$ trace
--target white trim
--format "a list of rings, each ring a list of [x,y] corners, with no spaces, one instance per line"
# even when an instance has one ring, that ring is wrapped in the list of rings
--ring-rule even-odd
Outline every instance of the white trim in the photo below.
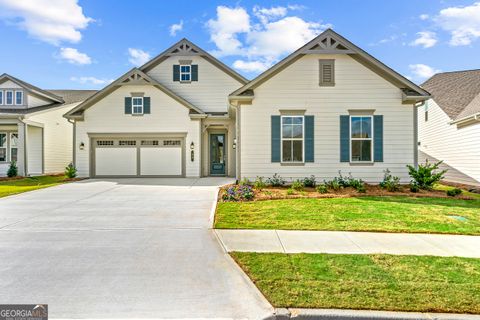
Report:
[[[23,105],[24,103],[24,94],[23,90],[15,90],[14,95],[14,101],[15,105]],[[17,93],[21,93],[21,103],[17,103]]]
[[[298,164],[305,163],[305,116],[303,115],[281,115],[280,118],[280,154],[280,163],[289,164]],[[302,138],[285,138],[285,140],[292,141],[302,141],[302,161],[293,161],[293,143],[292,146],[292,161],[283,161],[283,140],[284,142],[283,133],[283,118],[302,118]]]
[[[365,164],[369,164],[374,163],[374,130],[374,119],[373,115],[350,115],[349,118],[349,147],[350,159],[349,159],[351,163]],[[371,138],[352,138],[352,118],[355,117],[362,118],[367,117],[371,119]],[[371,141],[371,160],[369,161],[361,161],[353,160],[352,155],[353,155],[352,148],[352,141],[355,141]]]
[[[179,75],[180,79],[179,80],[184,83],[188,83],[192,81],[192,68],[191,64],[180,64],[179,67],[180,71]],[[182,67],[184,67],[184,66],[189,68],[189,70],[188,72],[184,72],[182,71]],[[182,79],[182,75],[188,75],[189,80],[184,80]]]
[[[132,115],[143,115],[144,113],[144,97],[132,97]],[[141,99],[141,105],[138,104],[136,105],[135,106],[134,102],[135,99]],[[135,112],[135,107],[139,108],[141,106],[141,112]]]
[[[5,105],[14,105],[14,90],[5,90]],[[12,103],[9,104],[8,101],[7,96],[9,91],[10,92],[12,93]]]

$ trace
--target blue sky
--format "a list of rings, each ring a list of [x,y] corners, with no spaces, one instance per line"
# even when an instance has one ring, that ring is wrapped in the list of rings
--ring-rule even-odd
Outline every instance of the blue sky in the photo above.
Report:
[[[0,62],[0,73],[6,72],[45,89],[76,89],[101,88],[133,67],[158,54],[184,36],[216,56],[248,78],[252,78],[329,26],[383,62],[419,84],[435,72],[480,68],[480,1],[452,0],[413,0],[391,1],[378,0],[266,1],[151,1],[143,0],[129,1],[107,0],[0,0],[0,38],[2,42],[2,58]]]

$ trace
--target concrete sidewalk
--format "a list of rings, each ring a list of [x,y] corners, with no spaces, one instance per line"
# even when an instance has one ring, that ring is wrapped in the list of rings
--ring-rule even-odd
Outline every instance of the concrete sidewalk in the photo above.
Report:
[[[463,257],[480,258],[480,236],[425,234],[382,233],[366,232],[311,231],[261,230],[237,230],[217,229],[216,232],[226,251],[297,253],[320,253],[343,254],[371,254],[380,253],[384,254],[407,255],[456,256]]]

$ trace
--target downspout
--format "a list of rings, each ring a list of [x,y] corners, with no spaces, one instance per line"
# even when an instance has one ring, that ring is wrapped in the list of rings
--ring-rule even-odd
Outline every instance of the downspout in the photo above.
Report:
[[[72,154],[72,163],[75,168],[76,166],[76,121],[71,119],[67,119],[67,121],[73,125],[73,133]]]
[[[418,169],[418,108],[423,106],[425,104],[425,100],[424,100],[419,103],[414,104],[413,113],[414,136],[414,141],[413,139],[414,147],[414,167]]]

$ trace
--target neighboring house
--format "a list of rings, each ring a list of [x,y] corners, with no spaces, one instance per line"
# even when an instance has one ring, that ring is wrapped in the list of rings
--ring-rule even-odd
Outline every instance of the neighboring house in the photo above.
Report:
[[[416,120],[417,109],[414,105],[429,98],[429,93],[386,66],[332,30],[327,30],[298,50],[250,82],[186,39],[182,40],[140,68],[135,68],[66,114],[67,118],[75,122],[75,163],[81,176],[90,177],[133,176],[186,176],[191,177],[225,175],[240,178],[268,177],[277,172],[288,180],[313,175],[320,179],[330,179],[338,175],[338,170],[370,182],[380,182],[387,167],[404,181],[408,181],[407,164],[415,164],[417,157]]]
[[[43,90],[7,74],[2,74],[0,78],[0,176],[5,176],[12,161],[17,161],[18,175],[38,175],[63,172],[66,165],[72,161],[72,144],[73,138],[72,125],[61,116],[66,112],[95,92],[90,90]]]
[[[444,180],[453,182],[480,186],[480,69],[440,73],[435,75],[424,83],[422,87],[429,91],[433,96],[418,113],[419,133],[419,161],[423,162],[427,159],[433,161],[444,160],[442,167],[448,169]]]

